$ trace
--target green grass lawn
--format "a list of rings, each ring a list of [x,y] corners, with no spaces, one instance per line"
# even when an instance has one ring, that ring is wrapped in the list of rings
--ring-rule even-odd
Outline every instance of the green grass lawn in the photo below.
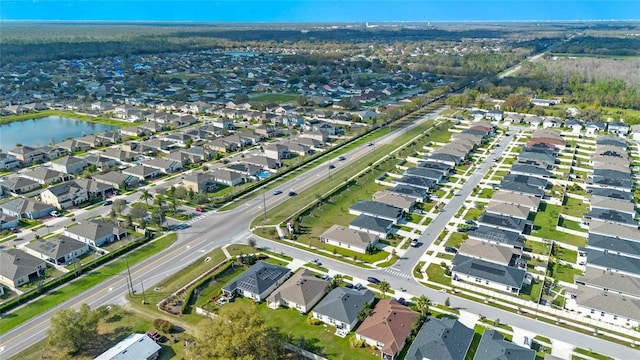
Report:
[[[430,264],[427,268],[427,272],[428,280],[445,285],[451,286],[451,278],[445,274],[445,269],[439,264]]]
[[[565,219],[561,217],[559,221],[559,226],[572,230],[582,232],[588,232],[588,230],[581,227],[579,222],[574,221]]]
[[[579,348],[574,348],[574,353],[588,356],[588,357],[600,360],[612,360],[613,358],[593,352],[585,349]],[[585,358],[578,356],[574,355],[573,354],[572,359],[585,359]]]
[[[559,219],[559,215],[562,208],[561,206],[546,204],[541,204],[539,211],[536,213],[534,221],[534,228],[532,235],[577,246],[586,246],[586,238],[562,232],[555,229]]]
[[[577,251],[568,249],[562,247],[558,247],[558,252],[559,253],[555,254],[557,258],[573,264],[577,264],[577,258],[578,254]]]
[[[126,264],[124,258],[120,258],[112,261],[103,266],[89,272],[69,283],[49,292],[33,301],[27,306],[21,307],[9,313],[8,316],[3,317],[0,329],[0,334],[5,333],[24,322],[96,285],[110,277],[117,275],[126,269]],[[174,242],[176,238],[176,234],[169,234],[158,238],[158,239],[132,251],[127,255],[129,267],[144,259],[165,249]]]
[[[537,303],[540,297],[542,291],[543,283],[540,281],[534,279],[530,285],[526,285],[522,287],[518,297],[522,299],[532,301]]]
[[[445,246],[459,248],[468,237],[468,235],[464,233],[456,232],[451,234],[449,238],[445,244]]]
[[[492,197],[496,190],[495,190],[491,188],[483,188],[478,195],[479,199],[480,198],[490,199]]]
[[[534,254],[549,255],[551,247],[550,245],[547,245],[541,242],[529,240],[527,240],[524,246],[524,250],[527,251],[534,253]]]
[[[256,305],[248,299],[238,299],[234,302],[223,306],[235,306],[242,307],[257,306],[259,314],[266,320],[269,325],[277,327],[285,334],[295,339],[303,337],[310,346],[309,351],[331,359],[375,360],[380,358],[378,354],[370,350],[362,348],[352,348],[349,342],[349,335],[345,338],[341,338],[334,335],[335,327],[324,325],[309,325],[307,322],[307,315],[301,315],[297,310],[282,308],[275,310],[268,308],[264,302],[258,305]]]
[[[578,199],[571,197],[565,197],[565,201],[562,207],[562,213],[565,214],[576,217],[582,217],[584,213],[589,212],[589,205],[585,203]]]
[[[559,281],[563,281],[569,283],[574,283],[574,276],[582,274],[580,270],[575,269],[569,266],[566,266],[553,263],[549,263],[549,268],[548,273],[555,279]]]

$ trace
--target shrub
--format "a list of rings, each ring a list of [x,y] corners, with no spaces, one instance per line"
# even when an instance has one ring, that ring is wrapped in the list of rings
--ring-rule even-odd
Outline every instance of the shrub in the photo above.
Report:
[[[164,319],[158,318],[153,321],[153,326],[158,330],[165,333],[170,333],[173,328],[174,324],[169,321]]]
[[[311,312],[308,316],[307,323],[310,325],[318,325],[322,324],[322,321],[318,319],[313,317],[312,313]]]

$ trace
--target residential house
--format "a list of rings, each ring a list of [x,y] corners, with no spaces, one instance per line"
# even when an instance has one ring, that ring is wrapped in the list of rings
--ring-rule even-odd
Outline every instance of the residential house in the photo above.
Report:
[[[243,158],[243,162],[254,165],[262,167],[262,169],[273,172],[276,172],[280,165],[276,160],[262,156],[258,156],[254,157]]]
[[[149,167],[144,165],[137,165],[128,168],[121,171],[122,175],[131,176],[137,178],[139,182],[150,180],[159,176],[162,174],[162,171],[156,168]]]
[[[484,332],[477,347],[473,360],[536,360],[536,351],[531,349],[522,347],[510,341],[507,341],[502,334],[495,330],[491,329]]]
[[[252,299],[257,302],[261,302],[273,291],[278,287],[287,279],[291,276],[291,272],[288,268],[278,265],[272,264],[262,261],[258,261],[257,263],[225,285],[221,290],[227,295],[240,295],[244,297]]]
[[[285,145],[281,144],[270,144],[264,148],[264,155],[268,158],[274,159],[279,162],[282,162],[282,160],[290,158],[289,148]]]
[[[377,191],[373,196],[373,200],[382,203],[400,208],[405,212],[411,212],[415,206],[416,200],[412,198],[407,196],[394,193],[387,191]]]
[[[4,213],[18,218],[37,219],[48,215],[52,211],[56,209],[53,206],[27,198],[17,197],[1,204],[0,205],[0,209]]]
[[[92,179],[84,178],[79,178],[72,181],[77,187],[84,189],[87,193],[90,200],[97,197],[105,197],[108,193],[113,191],[113,187],[104,183],[100,183]]]
[[[75,226],[66,228],[64,231],[64,235],[87,244],[93,247],[99,247],[105,244],[119,240],[127,236],[126,230],[101,221],[88,221],[79,223]]]
[[[4,153],[0,153],[0,170],[8,170],[19,167],[20,163],[16,157],[10,154]]]
[[[398,207],[375,201],[370,201],[364,200],[356,203],[349,208],[349,213],[353,215],[366,215],[383,219],[391,221],[395,224],[403,215],[403,209]]]
[[[390,232],[393,224],[395,224],[392,221],[366,215],[360,215],[349,223],[349,228],[352,229],[371,234],[376,235],[380,238],[385,239]]]
[[[373,248],[377,245],[379,238],[377,234],[367,233],[350,228],[334,224],[328,229],[320,235],[320,241],[329,244],[361,253],[367,253],[368,250]]]
[[[330,285],[328,281],[322,279],[314,275],[314,273],[307,269],[300,269],[266,298],[268,307],[275,309],[281,306],[285,306],[291,309],[295,309],[301,313],[308,313],[325,295]]]
[[[21,174],[22,177],[35,181],[42,185],[48,185],[69,180],[72,178],[69,174],[51,169],[41,166],[32,169],[23,171]]]
[[[159,345],[146,334],[132,334],[127,337],[94,359],[95,360],[157,360],[162,346]]]
[[[105,157],[99,153],[97,154],[92,154],[86,157],[85,159],[88,164],[95,167],[98,171],[105,171],[110,168],[116,166],[119,162],[116,160],[111,158]]]
[[[90,150],[91,148],[90,144],[83,142],[81,142],[75,139],[68,139],[57,144],[57,146],[71,153],[86,151]]]
[[[408,350],[405,359],[410,360],[439,359],[437,360],[464,360],[473,340],[474,330],[467,327],[457,320],[445,318],[441,319],[435,318],[429,318],[422,326]]]
[[[529,211],[537,212],[541,202],[541,198],[533,196],[503,191],[497,191],[492,195],[491,201],[496,202],[500,202],[517,205],[529,208]]]
[[[608,124],[608,132],[611,133],[623,136],[625,136],[629,133],[630,127],[626,124],[622,122],[612,122]]]
[[[62,236],[45,239],[38,239],[23,246],[24,251],[34,256],[57,265],[63,265],[70,264],[74,262],[85,254],[89,252],[89,245],[83,242],[75,240],[63,235]]]
[[[382,299],[376,305],[369,316],[361,323],[356,332],[356,338],[377,349],[381,352],[381,358],[385,360],[394,360],[403,348],[408,338],[419,315],[418,313],[392,299]]]
[[[257,126],[254,130],[256,134],[260,135],[265,138],[272,138],[277,136],[278,132],[276,128],[272,126],[268,126],[260,125],[262,126]]]
[[[387,191],[396,194],[408,197],[413,199],[417,202],[423,202],[428,193],[426,189],[404,184],[398,184],[393,188],[385,190]]]
[[[86,160],[78,157],[72,156],[65,156],[61,158],[51,162],[51,168],[56,171],[74,175],[82,173],[84,169],[89,165]]]
[[[492,227],[507,231],[511,231],[519,233],[523,233],[526,227],[531,226],[531,222],[527,221],[526,219],[516,218],[510,216],[498,214],[487,212],[485,212],[477,221],[478,224],[483,226]]]
[[[36,189],[40,188],[41,185],[37,182],[33,180],[17,176],[18,177],[10,178],[5,180],[0,183],[1,187],[6,191],[16,194],[21,194],[29,192]]]
[[[452,261],[452,279],[455,281],[463,281],[472,285],[475,284],[501,291],[518,294],[525,283],[526,279],[526,271],[515,267],[506,266],[483,260],[472,258],[457,253]]]
[[[374,301],[374,294],[369,290],[364,288],[359,290],[336,287],[316,305],[312,312],[312,317],[317,319],[331,326],[335,326],[338,334],[345,334],[353,330],[357,323],[359,322],[358,315],[364,303],[372,304]]]
[[[238,163],[234,163],[227,166],[227,169],[237,172],[248,177],[256,177],[262,170],[262,168],[256,165],[251,164],[247,163],[237,162]]]
[[[215,178],[212,174],[200,172],[196,172],[184,176],[183,182],[183,186],[187,189],[196,193],[202,193],[211,192],[216,189],[216,182]]]
[[[468,232],[469,239],[472,239],[498,245],[512,247],[518,249],[524,249],[524,238],[519,233],[481,225],[476,229]]]
[[[138,159],[138,154],[119,148],[115,148],[111,147],[106,149],[99,154],[103,157],[117,161],[120,163],[132,162]]]
[[[239,173],[225,169],[217,169],[210,172],[214,178],[216,182],[229,186],[234,186],[242,183],[246,180],[243,175]]]
[[[87,191],[82,186],[78,186],[75,182],[71,181],[66,183],[51,186],[46,189],[40,194],[40,198],[43,203],[54,206],[59,209],[66,209],[80,204],[89,200],[89,196]]]
[[[528,218],[530,210],[528,207],[517,204],[510,204],[502,202],[496,201],[490,201],[485,208],[486,213],[491,213],[499,215],[509,216],[514,218],[526,220]]]
[[[442,182],[444,179],[443,173],[439,171],[423,167],[409,167],[405,173],[406,175],[422,177],[432,180],[438,183]]]
[[[20,146],[8,151],[8,155],[12,155],[23,164],[30,165],[36,162],[41,162],[44,160],[44,156],[43,152],[39,149],[28,146]]]
[[[458,250],[458,254],[472,258],[479,259],[505,266],[513,266],[521,268],[523,264],[526,270],[526,262],[522,257],[522,249],[517,249],[512,247],[499,245],[487,242],[476,240],[468,238],[461,246]]]
[[[46,263],[44,261],[17,249],[10,249],[6,250],[0,250],[0,283],[14,289],[22,285],[24,285],[38,278],[43,275],[46,268]]]
[[[19,218],[17,217],[6,214],[0,212],[0,230],[4,230],[8,229],[15,228],[19,225]]]
[[[319,130],[315,130],[317,131],[306,131],[298,136],[301,138],[305,139],[310,139],[315,140],[323,144],[327,142],[329,138],[329,134],[327,132]]]
[[[142,163],[142,165],[151,168],[156,169],[165,174],[167,174],[183,170],[181,163],[174,160],[163,158],[157,158],[155,159],[149,160]]]
[[[435,180],[423,177],[417,176],[405,175],[400,178],[393,181],[395,184],[404,185],[408,185],[410,186],[424,189],[426,191],[430,190],[435,189],[437,183]]]

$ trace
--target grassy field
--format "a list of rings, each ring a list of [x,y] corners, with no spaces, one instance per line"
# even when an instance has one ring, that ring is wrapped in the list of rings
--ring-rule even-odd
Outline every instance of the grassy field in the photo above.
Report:
[[[40,297],[33,301],[27,306],[21,307],[5,316],[0,321],[0,334],[5,333],[26,321],[46,311],[96,285],[110,277],[117,275],[126,269],[125,259],[121,258],[113,261],[80,277],[73,281]],[[144,259],[165,249],[174,242],[176,238],[176,234],[170,234],[164,236],[137,249],[132,251],[127,255],[129,267]]]
[[[458,232],[456,232],[451,234],[449,238],[445,244],[445,246],[459,248],[466,239],[468,236],[467,234]]]
[[[451,278],[445,274],[445,270],[441,266],[440,264],[430,264],[427,268],[427,272],[428,280],[445,285],[451,286]]]
[[[78,120],[114,126],[121,127],[126,127],[131,125],[130,123],[113,119],[102,117],[94,117],[82,114],[78,114],[72,111],[49,110],[45,110],[39,112],[15,115],[0,116],[0,124],[11,123],[11,122],[42,118],[49,116],[58,116]]]

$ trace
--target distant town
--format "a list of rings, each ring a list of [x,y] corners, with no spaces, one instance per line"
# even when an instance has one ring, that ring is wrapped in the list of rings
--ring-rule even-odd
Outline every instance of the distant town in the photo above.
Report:
[[[247,36],[244,29],[163,28],[124,25],[104,33],[100,25],[13,25],[8,28],[8,60],[0,66],[0,186],[0,357],[35,359],[49,353],[56,358],[123,359],[125,352],[142,359],[200,358],[357,359],[632,359],[640,342],[640,228],[638,217],[640,158],[640,79],[617,71],[638,61],[624,25],[612,30],[551,23],[536,33],[529,23],[516,25],[509,31],[486,24],[425,26],[305,27],[301,25],[259,28]],[[613,54],[597,58],[598,36],[609,37]],[[26,52],[49,36],[60,45],[41,44],[52,53]],[[84,48],[91,57],[68,57],[71,51]],[[111,39],[99,50],[99,38]],[[120,46],[130,50],[113,55]]]

